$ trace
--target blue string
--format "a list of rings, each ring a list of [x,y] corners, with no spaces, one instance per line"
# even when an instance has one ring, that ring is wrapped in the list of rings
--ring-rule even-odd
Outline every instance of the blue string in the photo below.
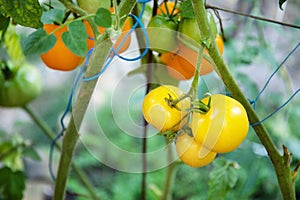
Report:
[[[83,82],[84,80],[85,82],[94,80],[100,77],[106,70],[110,65],[114,57],[116,56],[123,60],[128,61],[134,61],[138,60],[142,58],[147,54],[149,45],[149,38],[145,28],[141,20],[145,10],[146,5],[145,3],[149,1],[143,1],[142,10],[139,17],[136,16],[132,14],[130,14],[128,15],[136,20],[136,21],[132,28],[130,30],[125,36],[121,42],[115,50],[113,46],[112,48],[106,60],[107,60],[106,64],[104,66],[100,71],[100,72],[92,76],[87,78],[83,78]],[[140,26],[143,31],[145,38],[146,45],[145,49],[142,54],[137,57],[132,58],[128,58],[121,56],[118,52],[119,50],[122,46],[131,33],[136,29],[139,24]]]
[[[255,110],[256,106],[258,100],[260,96],[264,91],[267,87],[273,77],[283,65],[296,50],[299,46],[300,44],[299,42],[296,46],[286,57],[280,64],[276,69],[271,75],[267,81],[264,86],[258,94],[256,98],[254,100],[250,101],[251,105],[252,103]]]
[[[271,117],[275,114],[285,106],[289,103],[290,103],[293,98],[300,92],[300,89],[296,90],[288,100],[274,111],[266,117],[260,121],[255,123],[250,124],[251,126],[255,126],[260,124],[262,123]]]
[[[66,129],[64,122],[64,120],[68,112],[70,111],[72,103],[73,96],[75,92],[77,86],[79,82],[81,77],[83,74],[88,63],[89,58],[92,53],[94,49],[95,48],[91,48],[88,52],[84,62],[81,67],[80,71],[75,79],[68,101],[67,105],[63,114],[60,119],[61,130],[59,134],[52,140],[50,148],[49,162],[48,165],[51,178],[55,181],[56,179],[55,174],[54,176],[52,165],[54,148],[57,141],[62,137],[64,132]]]
[[[295,47],[286,57],[275,70],[268,79],[264,86],[258,94],[254,101],[249,99],[248,100],[251,105],[252,103],[254,108],[255,110],[256,104],[260,96],[264,91],[270,82],[272,78],[278,71],[288,59],[297,49],[300,45],[300,43],[298,43]],[[285,102],[270,114],[261,120],[261,121],[250,124],[251,126],[255,126],[260,124],[264,122],[268,119],[274,115],[289,103],[291,102],[293,98],[297,95],[300,90],[300,89],[299,89],[295,91],[286,102]]]
[[[64,120],[67,114],[70,110],[71,109],[73,96],[75,92],[77,86],[81,78],[82,77],[82,80],[86,82],[89,81],[93,80],[97,78],[103,74],[105,70],[109,67],[114,57],[117,56],[122,59],[128,61],[135,61],[140,59],[146,55],[148,51],[149,43],[149,39],[145,28],[142,22],[142,17],[145,10],[146,3],[150,1],[151,0],[137,0],[138,3],[143,3],[142,10],[139,17],[134,16],[136,15],[129,14],[129,16],[135,18],[136,22],[129,32],[126,35],[119,45],[116,50],[112,47],[112,48],[109,54],[113,53],[113,55],[106,58],[106,63],[99,73],[91,77],[87,78],[83,77],[81,76],[83,75],[87,65],[88,65],[90,56],[94,50],[94,48],[91,48],[88,52],[86,56],[85,60],[81,67],[81,69],[76,78],[71,91],[66,108],[60,120],[61,130],[59,134],[52,140],[50,148],[49,163],[48,165],[51,178],[55,181],[56,179],[52,166],[53,160],[53,154],[55,145],[58,140],[62,137],[64,132],[66,129],[66,127],[64,123]],[[117,53],[118,51],[132,32],[136,29],[139,24],[141,27],[145,36],[146,43],[146,47],[144,51],[140,56],[133,58],[126,58],[122,56]],[[88,39],[94,40],[95,39],[89,37]]]

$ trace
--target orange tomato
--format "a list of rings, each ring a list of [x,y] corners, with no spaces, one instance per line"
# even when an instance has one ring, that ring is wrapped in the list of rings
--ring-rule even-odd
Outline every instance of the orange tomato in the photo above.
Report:
[[[169,0],[167,3],[166,1],[166,5],[164,2],[160,4],[159,8],[157,10],[157,14],[166,14],[169,13],[170,15],[173,10],[175,6],[175,2],[170,2]],[[179,9],[175,8],[174,12],[173,13],[174,16],[176,14],[179,13]],[[167,10],[166,8],[167,6]],[[168,9],[168,13],[167,11]]]
[[[118,39],[114,45],[114,48],[117,49],[118,47],[124,39],[129,30],[131,29],[132,25],[131,18],[128,17],[125,21],[124,25],[122,29],[122,33],[120,35]],[[88,41],[88,49],[94,47],[94,38],[95,40],[94,34],[91,27],[90,26],[87,21],[84,21],[87,27],[87,32],[89,37],[87,43]],[[130,45],[131,41],[131,36],[130,34],[120,48],[118,52],[119,54],[127,50]],[[103,34],[105,30],[105,28],[98,26],[98,29],[101,34]],[[114,10],[112,6],[110,9],[110,10],[113,14],[114,12]]]
[[[62,39],[62,34],[68,30],[67,25],[54,33],[54,35],[56,38],[56,42],[53,48],[51,48],[48,52],[41,54],[41,58],[45,65],[52,69],[56,70],[67,71],[75,69],[81,62],[83,58],[79,56],[78,56],[69,50],[65,45]],[[55,30],[55,29],[59,28],[59,25],[51,24],[44,24],[43,28],[48,34]]]
[[[161,55],[161,61],[168,66],[167,68],[170,76],[177,80],[187,80],[193,77],[194,74],[196,69],[196,65],[198,53],[180,42],[177,49],[176,49],[172,52],[166,53]],[[213,71],[214,70],[214,66],[205,59],[203,57],[201,65],[200,74],[201,75],[205,75]],[[219,50],[222,55],[223,53],[224,47],[224,43],[221,36],[217,35],[215,41]],[[204,53],[208,55],[207,50],[204,50]]]

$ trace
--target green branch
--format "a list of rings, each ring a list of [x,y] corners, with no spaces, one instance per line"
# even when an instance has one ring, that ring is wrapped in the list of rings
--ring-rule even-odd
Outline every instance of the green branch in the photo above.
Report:
[[[282,156],[281,155],[270,137],[266,129],[263,124],[259,124],[253,127],[253,128],[262,143],[265,147],[272,162],[276,172],[279,185],[284,200],[296,200],[294,185],[291,173],[289,160],[290,154],[285,152],[287,152],[287,148]],[[217,72],[220,77],[223,81],[226,86],[231,93],[233,97],[243,104],[248,114],[250,124],[260,122],[259,118],[243,93],[236,82],[229,70],[227,65],[220,54],[217,47],[215,43],[212,43],[212,46],[206,47],[211,57],[215,63]],[[206,39],[212,36],[207,17],[206,16],[205,4],[204,0],[192,0],[196,18],[198,23],[202,39]],[[214,41],[212,37],[210,40]]]
[[[51,141],[56,137],[56,133],[53,131],[52,130],[47,123],[40,118],[32,109],[27,106],[24,106],[23,108],[24,110],[31,118],[36,124]],[[90,195],[93,200],[97,200],[100,198],[98,198],[93,186],[92,185],[89,181],[88,177],[85,174],[75,163],[72,163],[72,168],[79,179],[85,188],[86,188]],[[61,151],[61,146],[57,143],[55,143],[56,148],[60,151]]]
[[[81,87],[76,101],[73,107],[73,111],[71,119],[67,129],[64,134],[62,146],[62,153],[60,159],[55,187],[54,192],[54,200],[60,200],[64,199],[66,186],[69,173],[70,166],[72,162],[72,158],[77,141],[79,136],[78,133],[87,108],[93,93],[97,80],[96,78],[95,80],[84,82]],[[105,62],[106,58],[109,54],[112,44],[106,31],[100,38],[96,40],[95,49],[91,56],[91,60],[89,65],[85,73],[86,77],[91,77],[96,74],[100,71]],[[119,7],[119,15],[122,16],[127,15],[131,11],[133,7],[137,0],[123,0]],[[74,6],[71,4],[67,4],[68,1],[64,0],[61,0],[61,2],[65,2],[65,6],[68,8]],[[120,25],[123,26],[125,19],[121,21]]]

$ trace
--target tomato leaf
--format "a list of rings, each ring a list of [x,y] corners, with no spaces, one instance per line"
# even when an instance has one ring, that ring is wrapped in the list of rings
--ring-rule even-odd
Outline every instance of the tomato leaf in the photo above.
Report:
[[[0,12],[0,30],[1,32],[0,43],[4,40],[4,36],[6,32],[9,25],[10,19],[10,17],[7,17],[3,16]]]
[[[42,17],[41,15],[41,20],[43,24],[51,24],[55,23],[62,24],[62,23],[64,19],[64,11],[60,9],[50,9],[49,11],[43,12]]]
[[[26,55],[38,53],[39,54],[47,52],[49,50],[55,45],[56,41],[56,38],[53,34],[49,34],[49,36],[44,29],[40,28],[36,31],[34,32],[29,35],[25,40],[23,46],[24,54]]]
[[[25,57],[22,50],[21,45],[18,34],[17,35],[15,27],[10,27],[6,35],[5,46],[6,44],[6,49],[11,61],[13,66],[17,68],[25,61]]]
[[[186,0],[188,1],[184,1],[180,3],[180,7],[179,7],[182,19],[183,18],[195,18],[192,4],[191,0]]]
[[[26,179],[25,175],[23,171],[13,171],[9,168],[8,167],[4,167],[0,169],[0,178],[1,176],[0,183],[0,191],[2,192],[3,200],[10,200],[8,199],[21,200],[23,197],[23,192],[25,188],[25,183]]]
[[[35,149],[31,147],[28,147],[24,149],[22,153],[23,153],[23,156],[30,158],[33,160],[37,161],[41,161],[41,157],[40,156]]]
[[[94,18],[95,23],[100,26],[106,28],[111,27],[112,23],[112,17],[110,11],[104,8],[99,8],[96,12],[96,14]]]
[[[279,7],[282,11],[283,9],[282,5],[288,0],[279,0]]]
[[[17,0],[0,0],[0,12],[4,14],[4,15],[8,17],[8,16],[12,17],[13,21],[20,25],[28,27],[37,28],[42,26],[42,24],[40,20],[42,13],[42,8],[39,3],[38,0],[21,0],[23,1]]]
[[[62,39],[66,46],[76,55],[84,57],[86,54],[88,49],[86,40],[88,36],[87,34],[85,25],[80,21],[74,21],[69,24],[68,29],[70,31],[62,33]]]
[[[209,183],[208,200],[219,199],[223,199],[228,191],[235,187],[236,184],[238,180],[238,174],[237,172],[238,168],[236,163],[222,158],[218,158],[213,162],[214,168],[210,173],[209,176]]]

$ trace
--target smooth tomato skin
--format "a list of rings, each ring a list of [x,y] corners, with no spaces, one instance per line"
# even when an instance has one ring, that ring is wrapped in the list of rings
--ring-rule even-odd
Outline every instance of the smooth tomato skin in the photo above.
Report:
[[[220,153],[224,153],[232,151],[238,147],[243,142],[246,137],[248,133],[249,125],[248,117],[246,112],[243,106],[236,100],[230,97],[220,94],[215,94],[211,96],[211,105],[210,109],[206,114],[202,114],[194,112],[192,116],[192,132],[194,136],[196,141],[200,143],[208,149],[215,152]],[[202,100],[206,105],[208,102],[208,97]]]
[[[75,69],[82,62],[83,58],[71,52],[65,45],[62,39],[62,34],[68,30],[67,26],[59,30],[54,33],[54,35],[56,38],[56,42],[53,48],[51,48],[48,52],[41,54],[41,58],[45,65],[54,70],[69,71]],[[43,28],[48,34],[55,30],[55,29],[59,28],[59,25],[51,24],[44,24]]]
[[[185,109],[190,107],[190,99],[186,98],[176,104],[181,111],[171,106],[166,102],[165,98],[169,98],[169,95],[175,100],[184,95],[183,91],[181,91],[178,87],[170,85],[164,85],[156,88],[150,91],[145,97],[143,101],[142,109],[143,115],[146,121],[158,130],[164,132],[170,130],[177,130],[183,126],[186,122],[186,120],[182,120],[187,113]]]
[[[1,89],[1,85],[0,87],[0,106],[10,107],[14,107],[23,106],[25,105],[34,99],[40,94],[42,89],[42,85],[41,76],[38,70],[34,67],[28,64],[23,64],[25,65],[21,66],[14,76],[9,79],[4,81],[4,83]],[[0,72],[1,74],[2,76],[2,72]]]
[[[197,52],[191,49],[184,44],[180,42],[175,50],[171,52],[163,53],[162,53],[160,58],[162,63],[163,63],[167,66],[168,74],[172,77],[177,80],[188,80],[192,78],[195,72],[196,68],[197,56]],[[205,75],[211,73],[214,69],[213,65],[209,63],[206,59],[202,59],[201,67],[199,75]],[[222,37],[219,35],[216,36],[216,41],[215,41],[220,52],[222,54],[224,50],[224,45]],[[203,52],[207,54],[207,51],[206,50]]]
[[[175,49],[177,45],[177,38],[178,22],[163,15],[155,15],[150,21],[146,29],[148,34],[149,40],[149,48],[154,51],[161,53],[169,52]]]
[[[192,39],[198,43],[200,44],[201,42],[200,32],[198,26],[196,19],[197,18],[182,18],[179,25],[179,31],[182,37],[187,39],[188,38]],[[209,21],[209,23],[212,33],[214,37],[217,35],[217,27],[213,17],[211,13],[209,12],[207,12],[207,16]]]
[[[191,167],[197,168],[198,167],[202,167],[207,165],[211,163],[215,158],[217,154],[217,153],[210,151],[204,147],[199,143],[192,137],[187,134],[181,134],[176,140],[176,151],[182,162]]]

